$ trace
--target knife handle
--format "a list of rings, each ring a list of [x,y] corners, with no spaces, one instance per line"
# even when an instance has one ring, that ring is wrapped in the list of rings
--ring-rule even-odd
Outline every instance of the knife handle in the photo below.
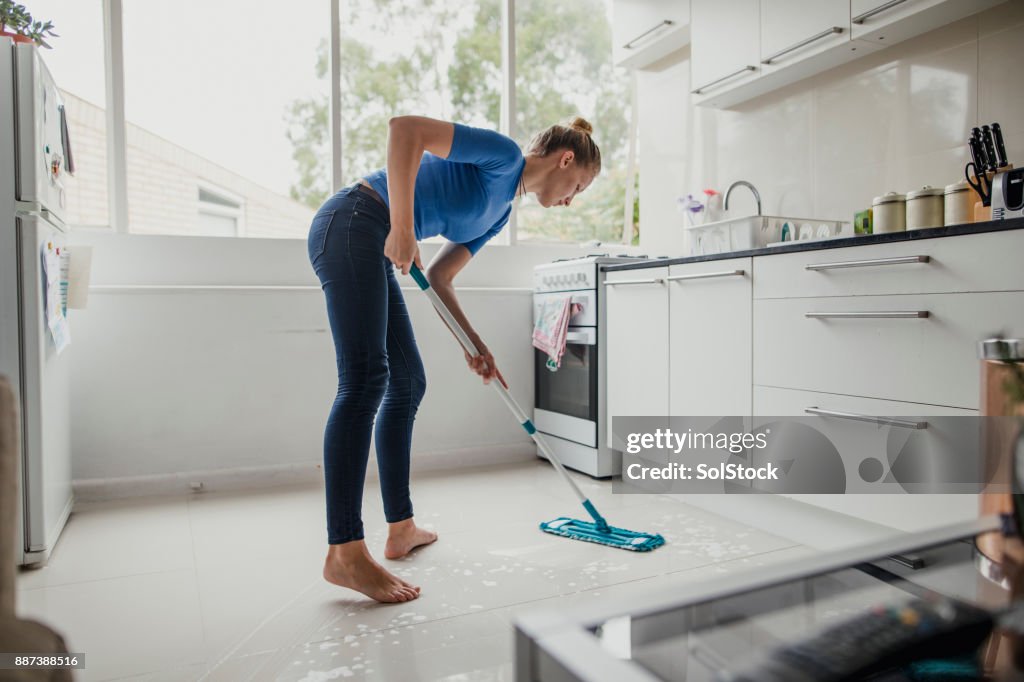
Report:
[[[981,129],[982,133],[982,139],[987,158],[985,170],[994,171],[998,168],[994,142],[992,136],[990,126],[984,124]]]
[[[997,167],[1001,168],[1005,166],[1009,165],[1008,161],[1001,128],[999,123],[992,123],[991,129],[995,147]]]
[[[976,169],[982,167],[982,153],[980,147],[980,140],[976,138],[972,135],[968,140],[968,144],[973,164]]]
[[[979,169],[987,169],[988,165],[988,158],[985,149],[982,132],[980,128],[976,127],[972,129],[972,134],[970,140],[973,143],[972,150],[976,152],[975,166]]]

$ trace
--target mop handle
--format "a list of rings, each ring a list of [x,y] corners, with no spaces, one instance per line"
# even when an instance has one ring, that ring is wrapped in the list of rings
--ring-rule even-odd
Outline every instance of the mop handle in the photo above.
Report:
[[[524,429],[532,438],[561,476],[591,514],[599,516],[588,499],[570,477],[559,460],[540,436],[532,422],[499,380],[495,379],[491,383]],[[412,264],[410,274],[454,333],[465,350],[474,357],[480,354],[478,350],[435,291],[431,288],[426,278],[416,265]]]

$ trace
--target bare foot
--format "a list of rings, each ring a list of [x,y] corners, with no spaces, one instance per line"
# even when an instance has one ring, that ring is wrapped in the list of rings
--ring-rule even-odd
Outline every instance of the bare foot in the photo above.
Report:
[[[391,603],[409,601],[419,596],[420,588],[401,579],[386,570],[371,557],[362,539],[337,545],[330,545],[323,571],[324,578],[330,583],[357,591],[379,602]]]
[[[385,558],[392,560],[401,558],[408,554],[411,550],[419,546],[429,544],[437,540],[437,533],[416,526],[412,518],[389,524],[389,535],[386,542],[384,554]]]

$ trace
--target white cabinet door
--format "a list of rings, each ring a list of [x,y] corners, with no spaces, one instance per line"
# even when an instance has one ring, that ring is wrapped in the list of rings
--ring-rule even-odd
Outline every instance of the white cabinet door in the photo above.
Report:
[[[605,290],[607,298],[606,304],[607,328],[606,336],[608,377],[607,388],[608,423],[607,442],[612,447],[612,419],[616,416],[660,416],[668,414],[668,345],[669,339],[668,318],[667,266],[613,272],[607,273]]]
[[[669,301],[670,378],[669,401],[670,414],[678,416],[751,415],[752,358],[751,329],[751,258],[743,258],[694,263],[671,266],[668,279]]]
[[[880,42],[889,45],[926,32],[999,4],[1002,0],[851,0],[850,7],[853,38],[876,43]]]
[[[761,0],[760,9],[761,32],[760,56],[762,65],[766,70],[788,66],[818,54],[836,44],[850,42],[849,0],[818,0],[814,2],[803,0]]]
[[[940,417],[975,417],[979,412],[937,406],[759,386],[753,388],[753,409],[755,417],[798,416],[821,421],[820,431],[834,443],[844,442],[863,443],[863,450],[848,447],[841,453],[848,476],[858,476],[862,460],[867,458],[863,453],[885,433],[875,424],[846,418],[813,416],[804,411],[808,408],[869,416],[929,418]],[[970,493],[942,494],[857,493],[853,494],[783,494],[787,498],[834,511],[859,519],[909,532],[970,520],[979,516],[979,495]]]
[[[760,70],[760,39],[759,0],[691,0],[691,81],[690,88],[696,103],[712,104],[715,97],[741,84],[756,78]]]
[[[612,31],[614,65],[630,68],[643,68],[688,44],[690,36],[689,18],[690,12],[690,0],[614,0],[612,6],[613,16]]]

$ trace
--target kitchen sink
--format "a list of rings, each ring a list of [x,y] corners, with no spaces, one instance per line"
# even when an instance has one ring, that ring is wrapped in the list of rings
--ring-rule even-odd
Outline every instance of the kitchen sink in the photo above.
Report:
[[[783,242],[802,240],[822,240],[843,236],[843,221],[761,215],[750,215],[687,227],[689,238],[689,255],[704,255],[756,249]]]

